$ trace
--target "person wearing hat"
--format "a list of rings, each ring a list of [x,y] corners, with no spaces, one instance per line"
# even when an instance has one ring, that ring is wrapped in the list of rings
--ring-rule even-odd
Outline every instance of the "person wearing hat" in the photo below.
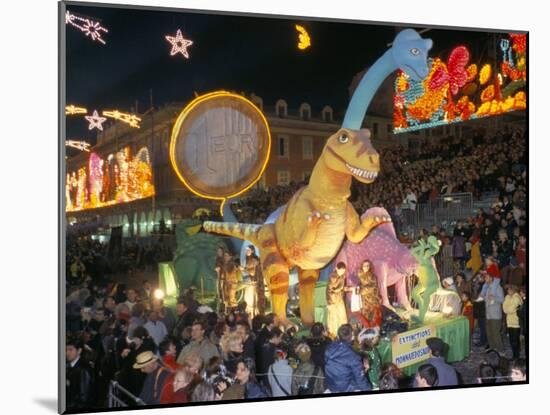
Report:
[[[457,292],[456,285],[455,287],[454,279],[451,277],[447,277],[442,280],[442,285],[444,289],[451,290]]]
[[[139,397],[146,405],[153,405],[160,404],[161,395],[167,379],[171,374],[172,372],[165,367],[159,364],[157,356],[152,351],[146,351],[137,355],[133,368],[147,374]]]
[[[309,345],[304,341],[297,345],[295,350],[299,363],[293,374],[292,378],[291,393],[293,395],[309,395],[322,394],[324,390],[324,374],[322,368],[314,364],[311,360],[312,351]]]
[[[445,361],[445,353],[448,346],[444,341],[437,337],[427,338],[426,343],[431,352],[432,356],[424,362],[427,364],[434,366],[437,372],[438,386],[453,386],[458,385],[458,377],[455,369]],[[418,370],[417,372],[417,378],[418,376]]]

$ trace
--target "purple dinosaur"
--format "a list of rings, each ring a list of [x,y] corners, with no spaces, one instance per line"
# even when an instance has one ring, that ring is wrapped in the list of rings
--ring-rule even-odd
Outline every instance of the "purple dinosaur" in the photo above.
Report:
[[[411,311],[411,306],[407,295],[405,278],[415,272],[418,264],[408,248],[398,240],[392,223],[385,223],[375,227],[361,243],[355,244],[346,240],[339,253],[333,262],[333,266],[341,261],[347,264],[347,286],[358,286],[357,273],[363,261],[367,259],[372,263],[374,272],[378,281],[378,286],[383,305],[393,310],[388,298],[387,287],[395,284],[398,302],[407,310]],[[382,217],[389,216],[388,212],[382,208],[376,207],[368,209],[361,217],[361,221],[368,216],[375,216]]]

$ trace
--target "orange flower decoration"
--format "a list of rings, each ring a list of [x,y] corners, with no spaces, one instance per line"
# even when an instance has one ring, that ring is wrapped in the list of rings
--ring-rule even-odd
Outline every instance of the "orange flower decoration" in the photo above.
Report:
[[[467,71],[467,82],[470,82],[474,80],[478,72],[478,69],[476,63],[469,65],[466,71]]]
[[[482,91],[481,96],[481,101],[483,102],[492,101],[495,96],[495,89],[494,85],[491,84]]]

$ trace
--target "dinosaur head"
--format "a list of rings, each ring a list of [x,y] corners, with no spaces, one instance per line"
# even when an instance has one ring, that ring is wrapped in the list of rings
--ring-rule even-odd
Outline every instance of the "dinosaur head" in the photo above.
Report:
[[[419,240],[417,245],[411,248],[411,252],[419,264],[427,264],[431,263],[431,257],[435,256],[439,252],[440,248],[440,241],[438,241],[436,237],[432,235],[428,237],[427,242],[423,239]]]
[[[398,34],[393,42],[392,51],[392,56],[397,66],[404,71],[415,81],[421,81],[429,74],[428,53],[433,44],[432,39],[423,39],[414,29],[405,29]]]
[[[348,174],[363,183],[372,183],[376,178],[380,169],[379,155],[372,145],[370,138],[370,131],[367,129],[353,130],[345,128],[341,128],[327,140],[323,154],[326,166],[335,171],[341,173]]]

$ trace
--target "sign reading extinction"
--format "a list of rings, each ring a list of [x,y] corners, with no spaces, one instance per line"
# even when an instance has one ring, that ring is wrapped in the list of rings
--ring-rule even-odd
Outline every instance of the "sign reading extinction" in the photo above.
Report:
[[[435,326],[431,325],[429,326],[425,326],[396,335],[392,340],[392,362],[400,368],[403,368],[423,361],[432,356],[429,348],[426,343],[427,338],[436,336]]]

